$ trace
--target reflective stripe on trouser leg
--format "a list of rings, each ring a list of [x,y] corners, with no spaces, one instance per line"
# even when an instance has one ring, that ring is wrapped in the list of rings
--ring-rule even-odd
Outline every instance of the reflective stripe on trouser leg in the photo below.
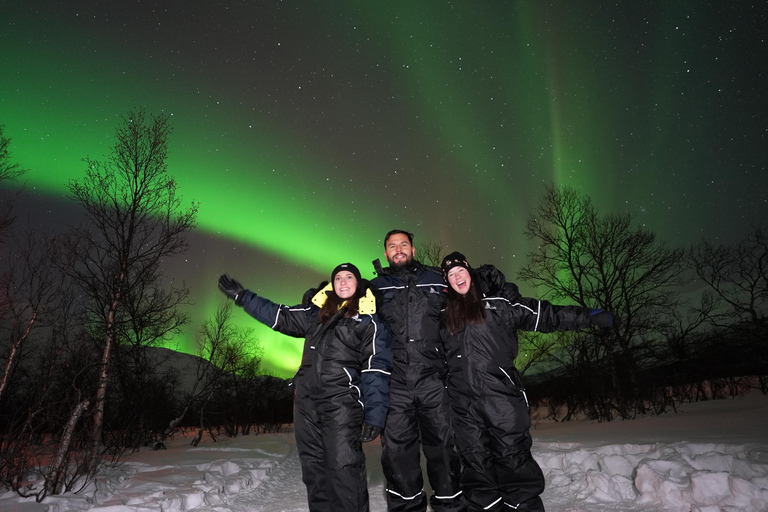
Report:
[[[412,496],[405,496],[390,489],[386,489],[387,494],[386,495],[388,512],[425,512],[427,508],[427,504],[426,495],[423,490]]]
[[[506,509],[511,510],[515,510],[523,512],[545,512],[542,500],[537,496],[525,502],[514,505],[505,502],[504,504]]]
[[[486,510],[490,510],[493,507],[498,504],[502,501],[502,498],[500,497],[487,506],[482,509]]]

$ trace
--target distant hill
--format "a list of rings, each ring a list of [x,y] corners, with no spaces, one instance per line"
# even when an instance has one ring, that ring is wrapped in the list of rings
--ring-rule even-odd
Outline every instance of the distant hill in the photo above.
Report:
[[[204,361],[198,356],[176,351],[171,349],[156,347],[149,347],[147,350],[147,357],[154,363],[158,365],[157,373],[161,374],[167,370],[175,370],[178,374],[180,380],[179,392],[191,391],[197,379],[197,370],[199,362]],[[262,380],[274,380],[287,383],[286,379],[282,379],[277,377],[266,375],[261,375],[256,378]]]
[[[158,373],[162,373],[171,369],[176,371],[180,380],[180,387],[179,391],[184,392],[191,391],[197,379],[197,373],[198,364],[203,360],[198,356],[176,351],[171,349],[159,347],[151,347],[147,349],[148,359],[158,365]]]

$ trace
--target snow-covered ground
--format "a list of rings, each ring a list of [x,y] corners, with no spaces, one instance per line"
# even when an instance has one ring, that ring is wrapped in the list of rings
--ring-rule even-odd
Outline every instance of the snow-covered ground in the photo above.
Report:
[[[703,512],[768,511],[768,397],[755,392],[745,397],[683,405],[679,413],[624,422],[598,423],[590,422],[538,423],[534,431],[534,454],[544,470],[548,485],[543,497],[548,512],[655,511]],[[9,493],[0,496],[0,512],[72,511],[133,512],[153,511],[238,512],[242,511],[295,512],[308,510],[292,433],[239,437],[190,448],[190,438],[177,437],[166,451],[142,451],[131,456],[122,466],[105,472],[97,483],[78,495],[50,497],[40,504]],[[386,512],[378,440],[366,445],[372,512]]]

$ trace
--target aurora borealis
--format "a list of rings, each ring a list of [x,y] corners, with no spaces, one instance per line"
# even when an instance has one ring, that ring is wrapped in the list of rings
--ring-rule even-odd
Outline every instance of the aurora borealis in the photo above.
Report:
[[[393,227],[414,231],[417,243],[431,241],[465,253],[473,263],[494,263],[513,278],[528,250],[522,227],[548,182],[570,185],[590,195],[602,211],[627,211],[673,246],[691,243],[703,237],[725,241],[744,234],[750,222],[765,222],[768,205],[768,95],[766,91],[768,6],[763,2],[635,2],[237,1],[3,1],[0,9],[0,122],[12,139],[13,160],[27,169],[23,217],[41,225],[59,226],[76,214],[64,191],[67,180],[83,176],[85,156],[103,160],[121,115],[136,107],[172,114],[169,168],[186,200],[200,202],[199,224],[187,255],[169,263],[169,275],[186,281],[192,292],[191,323],[177,348],[193,352],[195,331],[223,299],[215,282],[224,271],[273,301],[295,303],[341,261],[352,261],[371,278],[371,260],[382,256],[382,236]],[[298,365],[302,343],[258,328],[267,370],[286,378]],[[240,312],[238,322],[256,328],[256,322]]]

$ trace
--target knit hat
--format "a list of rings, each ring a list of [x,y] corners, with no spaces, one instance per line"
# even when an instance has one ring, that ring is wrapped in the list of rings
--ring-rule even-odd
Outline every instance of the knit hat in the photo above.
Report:
[[[342,263],[335,268],[332,272],[331,277],[331,284],[333,284],[336,274],[342,271],[348,271],[352,273],[355,277],[358,283],[358,287],[362,282],[361,275],[357,267],[350,263]]]
[[[448,277],[448,273],[451,268],[458,267],[462,267],[468,270],[471,270],[471,267],[466,260],[466,257],[459,252],[455,251],[450,254],[444,258],[441,266],[443,273],[444,278],[447,282]]]

